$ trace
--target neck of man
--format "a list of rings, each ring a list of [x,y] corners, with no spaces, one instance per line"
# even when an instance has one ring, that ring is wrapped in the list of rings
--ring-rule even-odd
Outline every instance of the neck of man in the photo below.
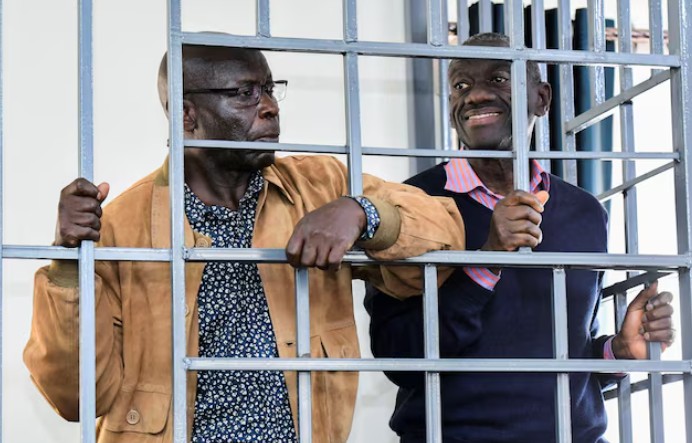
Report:
[[[246,192],[250,178],[254,171],[244,170],[229,170],[212,161],[204,161],[198,157],[190,160],[186,159],[185,168],[185,181],[195,195],[206,205],[222,206],[234,210],[238,209],[240,201]]]
[[[513,160],[508,158],[496,159],[477,158],[468,160],[470,164],[479,178],[488,189],[497,194],[505,196],[514,190],[513,169]]]

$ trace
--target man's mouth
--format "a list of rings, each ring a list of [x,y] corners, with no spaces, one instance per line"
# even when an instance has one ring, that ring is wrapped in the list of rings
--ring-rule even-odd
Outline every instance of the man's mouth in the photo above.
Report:
[[[260,137],[254,139],[253,141],[262,142],[266,142],[277,143],[279,140],[279,134],[271,134],[267,135],[264,135]]]
[[[466,120],[472,121],[477,120],[481,120],[497,116],[501,115],[500,114],[499,112],[485,112],[487,113],[482,113],[478,114],[470,115],[466,117]]]

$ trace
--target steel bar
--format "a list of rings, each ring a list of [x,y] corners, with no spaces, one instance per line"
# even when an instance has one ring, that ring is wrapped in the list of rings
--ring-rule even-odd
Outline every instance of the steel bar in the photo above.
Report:
[[[185,147],[246,150],[269,150],[287,152],[307,152],[322,153],[345,154],[347,150],[346,146],[274,143],[254,142],[243,142],[212,140],[186,140]],[[361,147],[361,154],[366,155],[425,157],[476,158],[513,158],[514,154],[509,152],[490,150],[465,150],[448,152],[443,150],[422,148],[414,149],[407,149],[388,147]],[[553,151],[537,152],[530,151],[527,158],[559,159],[619,159],[623,160],[632,159],[679,159],[681,155],[677,152],[603,152],[593,151],[565,152]]]
[[[665,431],[663,417],[663,382],[661,373],[649,373],[647,378],[649,382],[649,394],[648,399],[649,403],[650,423],[650,433],[652,442],[665,442]],[[661,360],[661,345],[658,343],[647,343],[647,352],[649,360]]]
[[[457,0],[457,44],[460,45],[469,38],[470,34],[470,30],[469,9],[468,0]]]
[[[437,281],[437,268],[433,265],[424,265],[424,302],[423,306],[424,326],[425,358],[439,360],[440,356],[439,349],[439,327]],[[439,372],[425,372],[425,384],[426,430],[427,442],[442,443],[441,423],[441,385]]]
[[[0,399],[4,398],[4,373],[3,369],[4,353],[3,341],[4,321],[3,322],[5,307],[3,286],[4,288],[4,280],[3,276],[4,270],[2,257],[4,256],[4,246],[3,242],[4,234],[4,225],[3,221],[4,217],[4,161],[4,92],[3,47],[3,32],[4,27],[3,2],[0,0]],[[3,403],[0,400],[0,441],[2,438],[4,426]]]
[[[310,358],[311,354],[310,331],[310,318],[309,285],[308,272],[307,268],[298,268],[295,273],[296,320],[296,346],[298,359]],[[311,374],[309,370],[305,370],[298,373],[298,424],[300,443],[310,443],[312,440],[312,409],[311,386]]]
[[[569,121],[573,119],[575,114],[574,94],[573,69],[572,65],[559,65],[560,81],[560,95],[561,99],[560,104],[561,117],[563,121]],[[567,51],[572,49],[572,28],[570,0],[560,0],[558,10],[558,17],[559,49],[563,51]],[[577,184],[577,165],[575,160],[565,160],[563,163],[563,178],[568,182],[575,185]],[[563,131],[561,138],[562,142],[561,151],[572,152],[576,152],[576,141],[573,133]]]
[[[675,167],[675,199],[678,251],[690,252],[692,246],[690,242],[692,237],[692,213],[690,203],[692,196],[692,164],[688,160],[692,150],[692,24],[692,6],[687,0],[668,0],[669,52],[679,57],[681,67],[671,72],[671,115],[676,117],[672,119],[673,147],[684,155],[685,160]],[[679,273],[680,313],[680,333],[682,358],[692,358],[692,274],[688,268]],[[688,443],[692,441],[692,378],[688,373],[683,382],[684,419],[686,432],[686,439]]]
[[[551,359],[457,359],[450,358],[438,359],[353,359],[331,358],[297,358],[293,359],[281,358],[268,359],[256,358],[189,358],[188,370],[241,370],[245,371],[268,370],[295,371],[349,371],[372,372],[388,371],[451,372],[538,372],[542,373],[579,372],[612,373],[627,372],[637,373],[656,372],[683,373],[689,375],[692,371],[692,361],[688,360],[666,361],[630,360],[569,359],[562,361]]]
[[[624,54],[609,52],[603,54],[570,50],[542,50],[526,49],[519,51],[508,48],[473,46],[446,45],[438,47],[421,43],[372,42],[368,41],[346,42],[339,40],[287,38],[274,37],[268,38],[258,38],[254,36],[242,36],[226,34],[185,32],[182,37],[185,44],[192,44],[251,48],[264,50],[304,52],[328,54],[344,54],[348,52],[369,56],[443,58],[471,58],[501,60],[530,60],[560,64],[596,65],[613,66],[623,65],[661,67],[679,67],[678,56],[649,54]]]
[[[553,309],[553,333],[554,355],[557,362],[569,359],[569,353],[568,344],[569,340],[568,333],[567,296],[566,274],[564,268],[555,268],[553,272],[553,295],[552,299]],[[560,443],[572,443],[571,422],[571,398],[569,386],[569,373],[558,373],[557,377],[556,402],[556,441]]]
[[[630,378],[629,374],[618,381],[618,390],[617,394],[618,404],[618,426],[620,439],[621,443],[632,443],[633,439],[633,429],[631,396],[632,392]],[[625,317],[628,305],[626,289],[616,294],[614,299],[615,307],[614,311],[615,319],[616,331],[619,332]],[[641,274],[630,279],[631,280],[641,277]]]
[[[585,129],[607,117],[620,106],[629,102],[634,98],[666,81],[670,80],[670,70],[665,70],[658,73],[646,80],[628,89],[581,114],[566,122],[564,126],[565,131],[575,133]]]
[[[356,42],[358,39],[357,14],[357,4],[356,0],[343,0],[342,7],[343,5],[343,34],[345,42]]]
[[[618,194],[618,193],[626,191],[632,188],[636,185],[668,170],[673,168],[678,162],[674,161],[663,165],[624,183],[613,188],[598,195],[597,199],[602,202],[606,201]]]
[[[175,443],[184,443],[188,438],[187,413],[187,374],[185,362],[186,354],[185,305],[185,263],[183,257],[184,247],[184,155],[183,132],[183,105],[182,101],[183,89],[181,25],[181,7],[180,0],[168,0],[168,34],[167,49],[169,132],[170,148],[169,161],[171,225],[171,243],[172,341],[173,425],[173,438]]]
[[[79,249],[79,315],[80,319],[79,334],[79,370],[80,392],[79,411],[82,443],[91,443],[96,441],[96,384],[95,363],[96,357],[95,326],[95,286],[94,245],[92,241],[83,241]],[[78,89],[79,101],[79,173],[81,177],[93,182],[93,64],[92,49],[93,13],[91,0],[80,0],[78,15],[78,41],[79,85]]]
[[[447,44],[448,34],[446,0],[427,0],[428,40],[428,44],[437,47],[442,46]]]
[[[624,293],[628,290],[643,284],[649,283],[666,276],[670,274],[666,273],[654,271],[642,273],[602,289],[601,293],[603,298]],[[616,316],[616,325],[620,323],[622,319]]]
[[[515,189],[529,191],[529,161],[528,154],[529,148],[527,107],[528,109],[526,62],[522,60],[512,61],[511,72],[512,127],[512,140],[515,159],[513,164],[514,184]],[[508,25],[508,34],[510,38],[510,46],[520,52],[524,47],[523,4],[521,0],[510,0],[505,3],[506,8],[505,13]],[[525,248],[525,252],[531,249]]]
[[[361,127],[360,116],[360,93],[358,67],[358,56],[354,53],[347,53],[344,57],[344,70],[346,113],[346,138],[348,150],[347,157],[350,195],[359,195],[363,193],[362,180]]]
[[[691,255],[636,255],[593,253],[559,253],[533,252],[530,264],[526,262],[526,257],[512,252],[460,251],[438,251],[403,260],[386,262],[391,265],[396,264],[405,265],[430,263],[452,265],[498,265],[549,268],[559,266],[590,269],[669,269],[688,268],[692,263]],[[189,261],[222,261],[226,260],[265,263],[286,263],[286,255],[284,249],[193,248],[184,251],[184,257]],[[170,250],[164,249],[129,248],[95,248],[95,260],[169,262],[172,256]],[[20,246],[4,245],[3,251],[5,259],[77,259],[77,251],[65,248],[42,246]],[[343,262],[355,265],[365,265],[377,262],[367,257],[364,253],[352,251],[346,254]]]
[[[478,0],[479,9],[478,7],[479,19],[478,21],[479,25],[479,33],[491,32],[493,31],[492,27],[493,19],[493,6],[491,0]]]
[[[606,48],[605,31],[604,6],[604,0],[588,0],[587,6],[588,22],[588,39],[589,49],[594,52],[599,53],[605,52]],[[605,99],[605,72],[603,66],[589,66],[590,87],[592,103],[597,104],[603,103]]]
[[[532,48],[539,50],[546,50],[546,44],[545,8],[543,0],[534,0],[531,5],[532,43]],[[537,119],[535,127],[535,150],[540,152],[550,151],[550,129],[549,116],[547,113],[544,117]],[[538,63],[541,81],[547,81],[547,68],[545,63]],[[541,166],[550,173],[551,167],[550,161],[540,160]]]
[[[270,27],[270,0],[256,0],[256,33],[258,37],[262,37],[267,38],[271,36]]]
[[[663,385],[680,382],[684,380],[684,375],[680,374],[663,374],[662,379]],[[641,392],[649,389],[649,380],[645,379],[634,383],[630,384],[631,389],[631,393]],[[617,387],[604,391],[604,399],[609,400],[617,398],[618,391]]]
[[[495,265],[536,268],[551,268],[558,267],[592,269],[623,269],[656,270],[689,268],[691,260],[689,255],[643,255],[621,254],[533,252],[529,263],[524,254],[513,252],[478,251],[437,251],[406,259],[394,261],[377,262],[361,252],[350,251],[346,254],[343,261],[352,265],[365,265],[375,263],[409,265],[437,264],[474,266],[478,265],[487,266]],[[277,263],[287,262],[284,249],[253,249],[195,248],[186,250],[186,260],[191,261],[221,261],[228,260],[246,262]]]
[[[662,11],[662,0],[649,0],[649,24],[650,52],[654,54],[664,54],[664,35]],[[656,74],[658,70],[654,69],[652,71],[652,76]]]

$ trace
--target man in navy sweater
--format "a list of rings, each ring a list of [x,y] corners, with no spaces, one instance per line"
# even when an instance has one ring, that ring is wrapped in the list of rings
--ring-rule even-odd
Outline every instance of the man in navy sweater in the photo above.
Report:
[[[537,162],[531,161],[531,192],[514,190],[512,159],[455,159],[418,174],[407,181],[433,195],[454,198],[465,222],[467,250],[512,251],[525,246],[537,251],[572,252],[607,252],[607,216],[603,208],[593,196],[544,171]],[[459,267],[439,290],[440,351],[442,358],[553,358],[551,269],[485,268]],[[447,373],[441,375],[442,421],[444,442],[550,442],[555,440],[555,373]],[[567,270],[569,358],[646,358],[646,342],[661,342],[664,349],[673,342],[671,293],[658,293],[656,282],[639,293],[629,306],[621,332],[614,336],[597,336],[597,319],[602,273],[588,270]],[[464,149],[512,150],[510,61],[457,59],[449,67],[451,117]],[[371,330],[372,351],[376,357],[420,357],[424,356],[421,296],[403,300],[369,289],[365,304],[372,317]],[[605,374],[571,373],[570,380],[573,441],[581,443],[603,442],[607,423],[601,391],[603,385],[612,381]],[[395,411],[389,424],[401,437],[402,443],[425,442],[425,383],[421,373],[390,372],[386,375],[399,386]],[[536,64],[529,61],[527,87],[530,135],[536,118],[546,114],[552,97],[549,84],[541,82]],[[465,45],[506,47],[510,44],[504,35],[488,33],[471,37]],[[549,192],[549,202],[540,199],[541,191]]]

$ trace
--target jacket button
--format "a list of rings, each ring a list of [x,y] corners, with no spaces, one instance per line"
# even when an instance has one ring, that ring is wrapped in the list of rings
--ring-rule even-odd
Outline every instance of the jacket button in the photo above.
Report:
[[[137,410],[133,409],[132,409],[127,413],[126,417],[126,421],[131,425],[136,425],[140,420],[140,414]]]
[[[196,240],[196,247],[206,248],[210,246],[210,244],[207,238],[203,237],[201,237]]]

